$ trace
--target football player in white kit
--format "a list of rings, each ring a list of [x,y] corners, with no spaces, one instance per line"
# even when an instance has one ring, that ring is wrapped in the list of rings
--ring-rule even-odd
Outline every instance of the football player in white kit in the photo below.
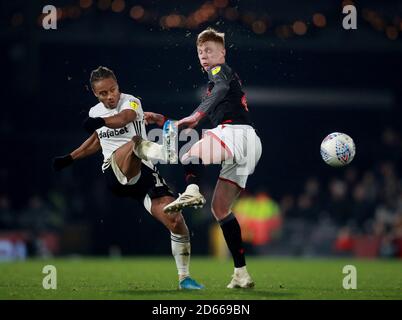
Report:
[[[199,61],[202,67],[208,75],[209,80],[206,94],[201,103],[191,115],[176,122],[179,128],[184,127],[195,128],[204,117],[208,117],[215,128],[206,131],[201,140],[194,144],[186,154],[181,158],[182,163],[200,159],[203,164],[222,164],[222,168],[214,191],[211,208],[214,216],[219,223],[234,262],[234,271],[231,282],[226,287],[231,288],[250,288],[255,285],[246,268],[245,252],[242,240],[240,225],[231,209],[240,192],[245,188],[248,176],[252,174],[262,154],[262,145],[250,119],[246,97],[239,77],[225,61],[226,52],[225,47],[224,34],[209,28],[199,34],[196,42]],[[164,208],[164,212],[173,212],[184,208],[203,198],[199,191],[196,171],[191,172],[192,165],[186,165],[187,169],[186,178],[188,185],[184,193],[178,198]]]
[[[190,238],[188,229],[180,210],[171,215],[163,213],[163,208],[175,199],[175,195],[162,178],[150,160],[164,160],[165,154],[163,146],[147,140],[144,120],[162,125],[154,116],[156,114],[143,112],[140,100],[131,95],[120,93],[117,80],[112,70],[105,67],[100,67],[92,71],[90,81],[93,92],[100,102],[90,109],[89,116],[84,123],[84,127],[91,135],[82,145],[67,155],[55,158],[53,162],[54,169],[58,171],[72,164],[77,160],[91,155],[102,149],[104,159],[102,170],[108,186],[114,195],[132,198],[143,203],[147,211],[169,229],[171,234],[171,247],[178,271],[180,289],[202,289],[203,287],[190,277],[189,267],[190,261]]]

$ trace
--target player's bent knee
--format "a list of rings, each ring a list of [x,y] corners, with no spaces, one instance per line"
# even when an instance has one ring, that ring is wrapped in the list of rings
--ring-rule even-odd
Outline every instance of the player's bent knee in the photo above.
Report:
[[[211,210],[214,216],[217,220],[221,220],[226,217],[229,213],[229,210],[226,208],[222,207],[222,206],[215,203],[214,202],[211,206]]]
[[[137,136],[133,136],[132,139],[132,140],[136,145],[140,143],[143,139],[141,136],[135,135]]]

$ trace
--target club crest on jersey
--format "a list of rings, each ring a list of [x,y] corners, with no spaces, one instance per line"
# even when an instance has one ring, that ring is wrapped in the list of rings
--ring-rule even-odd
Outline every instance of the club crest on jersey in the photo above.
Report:
[[[130,100],[130,107],[135,110],[137,110],[139,105],[138,104],[138,103],[133,100]]]
[[[214,67],[211,71],[213,76],[214,75],[215,75],[221,71],[221,66],[218,66]]]

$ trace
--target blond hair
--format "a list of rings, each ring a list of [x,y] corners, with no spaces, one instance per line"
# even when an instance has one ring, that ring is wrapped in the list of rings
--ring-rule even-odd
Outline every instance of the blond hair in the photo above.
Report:
[[[225,34],[221,33],[216,30],[212,28],[207,28],[207,29],[203,31],[199,34],[197,38],[196,45],[199,46],[206,42],[207,41],[212,41],[218,43],[220,43],[224,48],[225,46],[225,38],[224,40]]]

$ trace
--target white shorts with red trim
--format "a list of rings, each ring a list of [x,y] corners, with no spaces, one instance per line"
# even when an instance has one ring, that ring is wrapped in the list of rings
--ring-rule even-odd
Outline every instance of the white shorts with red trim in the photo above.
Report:
[[[222,146],[227,150],[231,157],[223,162],[219,178],[224,181],[230,182],[243,189],[245,188],[248,177],[253,173],[262,153],[262,146],[261,141],[254,129],[254,128],[248,125],[237,125],[223,124],[225,125],[220,125],[213,129],[206,131],[205,134],[211,135],[216,139],[220,141]]]

